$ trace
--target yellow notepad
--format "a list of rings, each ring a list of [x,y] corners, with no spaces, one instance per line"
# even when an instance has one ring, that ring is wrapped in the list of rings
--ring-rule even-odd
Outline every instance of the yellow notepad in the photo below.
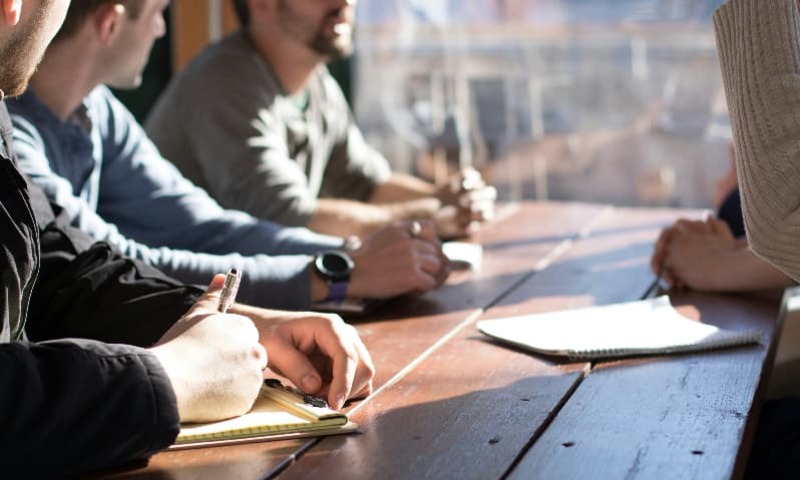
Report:
[[[346,414],[330,409],[323,400],[302,393],[290,387],[283,386],[279,381],[271,379],[266,381],[252,409],[243,416],[216,422],[191,424],[182,425],[180,433],[172,448],[179,448],[203,446],[315,436],[329,435],[357,431],[357,425],[349,421]]]
[[[732,331],[694,321],[679,314],[672,306],[667,295],[656,298],[640,301],[499,319],[479,321],[476,325],[481,332],[495,339],[532,351],[548,355],[565,356],[573,360],[608,358],[628,356],[684,353],[731,347],[758,342],[762,334],[758,331]]]

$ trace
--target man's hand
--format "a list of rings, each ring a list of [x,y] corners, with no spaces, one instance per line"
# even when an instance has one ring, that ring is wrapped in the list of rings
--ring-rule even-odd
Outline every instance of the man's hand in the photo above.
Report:
[[[438,189],[436,196],[442,203],[442,207],[437,213],[434,219],[439,236],[446,239],[462,237],[470,234],[476,229],[479,223],[487,221],[493,218],[497,193],[495,188],[486,184],[478,171],[472,168],[467,168],[451,178],[449,183]]]
[[[705,221],[680,220],[673,226],[663,231],[658,239],[651,262],[651,268],[667,282],[671,288],[690,288],[696,290],[718,291],[726,288],[724,284],[729,265],[734,255],[738,254],[743,246],[733,235],[726,223],[713,217]]]
[[[448,262],[442,251],[441,246],[432,223],[423,221],[419,222],[405,221],[380,230],[364,239],[360,248],[350,253],[355,265],[347,292],[348,296],[360,298],[387,298],[411,292],[424,292],[435,288],[445,281],[449,273]],[[412,226],[416,223],[421,226],[420,232],[413,232]]]
[[[374,367],[370,356],[354,327],[344,323],[338,315],[307,312],[282,312],[242,306],[234,306],[234,310],[250,317],[255,323],[260,333],[262,343],[269,353],[269,369],[285,377],[306,393],[326,397],[330,405],[336,409],[341,408],[347,399],[365,397],[371,393]]]
[[[175,393],[181,422],[197,422],[218,420],[244,414],[252,407],[263,382],[263,370],[267,364],[267,352],[259,342],[259,333],[251,320],[243,316],[217,313],[219,298],[224,281],[224,275],[216,275],[206,291],[195,304],[159,341],[151,350],[158,358],[170,379]]]

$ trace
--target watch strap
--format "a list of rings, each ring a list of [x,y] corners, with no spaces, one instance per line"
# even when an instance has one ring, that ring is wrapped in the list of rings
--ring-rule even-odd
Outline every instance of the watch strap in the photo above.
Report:
[[[339,281],[330,281],[328,284],[329,288],[327,297],[324,301],[331,302],[340,303],[346,298],[346,294],[349,282],[346,280]]]

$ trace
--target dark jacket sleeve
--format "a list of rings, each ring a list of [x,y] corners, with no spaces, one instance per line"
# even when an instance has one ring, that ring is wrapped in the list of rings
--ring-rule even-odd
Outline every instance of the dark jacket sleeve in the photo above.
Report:
[[[28,182],[31,201],[39,226],[41,250],[40,270],[32,296],[26,330],[29,339],[37,341],[68,337],[89,338],[111,343],[122,343],[145,347],[153,345],[179,317],[194,303],[201,292],[198,288],[184,285],[163,275],[157,270],[138,261],[123,256],[106,243],[96,243],[84,233],[70,226],[67,217],[60,208],[49,203],[41,190]]]
[[[147,351],[135,347],[103,344],[88,340],[62,340],[42,343],[15,342],[0,344],[0,409],[0,463],[7,478],[51,478],[103,468],[145,458],[172,443],[177,435],[179,424],[176,402],[170,383],[157,359]]]

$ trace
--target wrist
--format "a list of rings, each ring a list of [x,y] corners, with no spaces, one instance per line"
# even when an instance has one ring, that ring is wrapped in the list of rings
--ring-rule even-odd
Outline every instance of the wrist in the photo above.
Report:
[[[314,259],[313,264],[313,270],[317,277],[326,283],[327,288],[324,301],[337,302],[342,302],[346,297],[351,273],[354,268],[354,263],[347,252],[338,250],[332,250],[319,253]]]
[[[319,302],[325,299],[328,293],[328,288],[327,283],[316,272],[314,266],[314,261],[313,257],[308,266],[309,270],[311,303]]]

